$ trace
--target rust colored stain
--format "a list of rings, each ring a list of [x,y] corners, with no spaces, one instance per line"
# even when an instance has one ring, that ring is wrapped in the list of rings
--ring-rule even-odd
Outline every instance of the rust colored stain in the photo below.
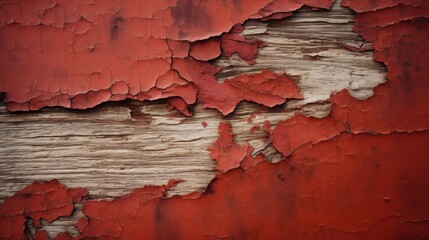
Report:
[[[355,30],[374,46],[374,59],[386,65],[388,82],[375,89],[374,96],[364,101],[355,100],[346,90],[332,95],[332,107],[329,116],[319,119],[297,115],[272,127],[267,120],[263,127],[275,147],[286,159],[276,164],[269,163],[262,154],[252,155],[253,150],[248,143],[241,145],[235,142],[231,125],[227,122],[219,123],[219,136],[211,148],[210,156],[216,163],[217,174],[205,192],[165,198],[166,191],[181,181],[173,180],[162,186],[146,186],[111,201],[84,200],[83,212],[85,216],[75,225],[81,235],[75,238],[66,233],[60,234],[57,239],[357,239],[425,239],[429,237],[429,180],[427,176],[429,149],[429,81],[429,50],[427,46],[429,38],[428,1],[397,0],[361,1],[344,0],[342,4],[356,11]],[[179,0],[171,3],[164,1],[149,1],[142,7],[129,2],[33,2],[20,5],[15,2],[1,4],[1,70],[0,91],[6,92],[5,100],[11,110],[29,110],[56,105],[75,108],[91,107],[104,101],[132,98],[143,100],[167,98],[171,106],[186,115],[193,115],[189,105],[200,102],[225,114],[231,113],[240,101],[251,101],[270,107],[280,104],[291,98],[302,98],[295,83],[287,77],[266,70],[257,74],[237,76],[222,83],[217,83],[215,75],[220,69],[205,61],[218,57],[220,53],[237,52],[244,60],[253,59],[260,43],[249,43],[238,35],[243,21],[250,18],[275,18],[306,5],[315,8],[329,8],[333,1],[290,1],[286,0],[270,1],[254,0],[250,5],[242,1],[205,1]],[[0,205],[0,239],[20,239],[25,237],[25,218],[31,218],[36,229],[35,239],[47,239],[46,232],[37,230],[41,218],[50,221],[71,214],[74,206],[87,193],[82,189],[67,189],[56,181],[37,182],[18,192]],[[242,40],[224,45],[229,35]]]

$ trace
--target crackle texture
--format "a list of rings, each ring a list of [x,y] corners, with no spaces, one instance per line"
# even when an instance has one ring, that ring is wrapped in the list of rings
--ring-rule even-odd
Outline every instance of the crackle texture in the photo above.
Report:
[[[88,201],[84,206],[84,212],[90,221],[82,230],[82,236],[109,239],[117,238],[130,239],[148,238],[153,239],[208,239],[231,238],[280,239],[285,237],[295,239],[330,239],[334,238],[351,239],[391,239],[400,236],[406,239],[415,239],[427,234],[429,223],[426,219],[429,213],[426,206],[429,195],[425,189],[427,185],[426,170],[429,166],[427,159],[429,152],[425,146],[429,138],[428,132],[417,132],[409,134],[399,133],[389,135],[351,134],[347,133],[341,134],[330,141],[308,146],[296,152],[290,160],[274,164],[263,161],[247,170],[235,169],[219,176],[209,186],[204,195],[194,200],[179,196],[168,199],[164,199],[157,195],[160,189],[146,187],[139,193],[135,192],[110,202],[98,202]],[[413,161],[407,161],[409,155],[413,155]]]
[[[269,0],[253,0],[250,5],[244,1],[234,1],[230,0],[220,3],[214,0],[204,1],[187,0],[169,1],[118,1],[108,2],[96,0],[88,1],[46,1],[30,2],[24,1],[8,1],[0,3],[0,61],[1,65],[0,91],[5,93],[4,99],[10,111],[38,110],[46,106],[59,106],[77,109],[91,108],[103,102],[123,100],[129,98],[140,100],[152,100],[170,98],[172,106],[186,115],[190,115],[186,107],[197,102],[203,102],[205,106],[218,109],[225,114],[231,113],[232,109],[220,109],[216,100],[205,96],[223,93],[217,89],[214,75],[217,71],[211,70],[207,71],[204,61],[213,59],[221,55],[221,46],[226,49],[225,54],[230,56],[234,51],[250,62],[261,45],[260,41],[247,41],[244,37],[229,35],[220,38],[221,34],[250,18],[261,18],[276,13]],[[207,80],[203,82],[190,77],[182,67],[183,61],[189,67]],[[315,1],[308,4],[314,7],[328,7],[333,3],[328,1]],[[298,3],[288,11],[299,9],[304,4]],[[240,93],[231,93],[235,98],[240,99]],[[194,60],[202,64],[187,63]],[[235,51],[230,48],[239,45]]]
[[[352,87],[332,94],[329,101],[330,109],[325,115],[309,114],[314,99],[305,105],[306,97],[292,77],[269,70],[237,75],[217,81],[216,74],[222,75],[221,68],[208,61],[236,54],[251,66],[258,65],[256,54],[265,43],[244,37],[245,30],[240,24],[247,19],[266,21],[291,16],[291,12],[305,4],[316,8],[330,8],[332,1],[252,1],[251,5],[236,1],[207,1],[199,2],[190,0],[154,4],[149,7],[116,2],[107,5],[80,1],[75,9],[67,3],[42,3],[43,7],[13,2],[2,3],[2,44],[15,62],[8,59],[2,61],[1,91],[6,93],[5,100],[10,110],[33,110],[46,106],[62,106],[74,108],[88,108],[105,101],[129,98],[148,100],[167,98],[170,110],[176,109],[186,116],[192,116],[191,104],[201,103],[203,107],[215,109],[224,115],[232,113],[241,101],[249,101],[268,107],[280,105],[292,98],[292,110],[271,122],[266,116],[261,125],[260,112],[250,112],[241,120],[250,125],[246,130],[266,144],[256,152],[249,139],[241,142],[227,116],[216,126],[213,122],[197,121],[201,129],[217,127],[218,137],[209,148],[209,156],[215,163],[216,175],[204,191],[167,197],[169,190],[181,184],[181,179],[172,178],[163,185],[139,187],[128,194],[109,200],[90,199],[85,189],[67,188],[55,181],[36,182],[8,198],[0,205],[1,239],[27,238],[48,239],[48,233],[40,227],[41,219],[50,222],[61,217],[71,215],[81,201],[82,212],[73,232],[58,233],[56,239],[349,239],[425,239],[429,237],[429,181],[427,177],[429,149],[429,99],[427,95],[429,58],[429,22],[427,1],[362,1],[344,0],[342,4],[356,11],[355,29],[367,42],[360,44],[344,44],[344,48],[358,53],[373,50],[375,61],[382,62],[387,68],[386,82],[375,88],[373,97],[355,94]],[[58,45],[49,51],[27,38],[32,29],[42,38],[44,31],[59,31],[58,39],[69,39],[66,35],[91,32],[91,26],[86,30],[75,26],[70,33],[64,30],[81,21],[86,4],[91,6],[91,13],[96,12],[98,34],[105,43],[91,48],[95,55],[82,56],[77,67],[70,62],[63,65],[79,76],[81,68],[99,64],[111,64],[125,71],[112,71],[106,76],[100,71],[90,77],[59,81],[66,87],[54,87],[40,78],[61,62],[44,62],[43,57],[52,61],[66,47]],[[152,47],[145,43],[146,49],[135,48],[125,26],[141,19],[160,22],[138,25],[148,33],[138,36],[154,42]],[[146,59],[133,61],[129,70],[122,63],[124,55],[140,52]],[[281,152],[281,162],[273,161],[265,150],[271,148]],[[28,48],[38,51],[38,64],[32,64]],[[138,107],[130,107],[133,118],[145,118]],[[72,53],[60,55],[63,61],[80,54],[73,49]],[[15,76],[25,79],[25,73],[37,80],[11,81]],[[92,61],[89,56],[102,56],[103,62]],[[93,88],[92,83],[101,84],[108,78],[106,86]],[[52,39],[44,39],[50,47],[55,45]],[[162,49],[165,43],[164,50],[151,55],[151,51]],[[120,74],[123,80],[112,83]],[[314,60],[320,55],[308,55]],[[131,44],[119,44],[121,40]],[[19,14],[26,11],[34,14]],[[69,88],[76,92],[70,95]]]
[[[36,182],[29,186],[19,191],[14,195],[6,199],[4,203],[0,205],[0,239],[22,239],[26,236],[27,238],[32,238],[31,232],[27,232],[27,236],[24,231],[26,219],[31,219],[33,227],[40,227],[41,225],[40,221],[41,219],[51,222],[59,217],[71,215],[74,208],[74,203],[80,202],[87,193],[85,189],[67,189],[55,180],[47,182]],[[46,232],[39,230],[37,239],[46,237]]]

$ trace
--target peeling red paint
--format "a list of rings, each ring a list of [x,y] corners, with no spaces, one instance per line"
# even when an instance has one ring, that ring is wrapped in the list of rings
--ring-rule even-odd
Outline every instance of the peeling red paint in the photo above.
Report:
[[[230,113],[234,110],[238,103],[244,100],[258,103],[265,106],[272,107],[284,103],[288,99],[303,99],[294,81],[285,75],[277,75],[269,70],[265,70],[259,74],[247,75],[240,75],[219,84],[214,76],[220,69],[204,62],[199,62],[189,58],[187,59],[177,59],[173,61],[173,67],[182,77],[195,84],[199,90],[197,97],[200,102],[202,102],[204,107],[218,109],[222,114],[226,115]]]
[[[261,18],[261,22],[262,21],[277,20],[285,18],[294,15],[290,12],[286,13],[275,13],[270,15],[266,17]]]
[[[332,95],[332,107],[329,116],[319,119],[299,115],[278,124],[271,130],[270,123],[265,121],[263,129],[270,134],[272,143],[287,159],[272,165],[260,154],[252,156],[253,149],[247,144],[242,145],[235,143],[230,123],[220,122],[219,135],[211,150],[210,157],[215,160],[218,173],[205,192],[165,199],[166,191],[181,181],[174,180],[163,186],[147,186],[112,201],[85,201],[83,211],[85,215],[76,226],[80,233],[79,239],[202,239],[236,238],[279,239],[286,237],[294,239],[423,239],[429,237],[429,196],[427,175],[429,150],[429,130],[428,65],[429,53],[427,42],[429,34],[428,1],[385,0],[376,2],[343,0],[343,4],[357,11],[355,30],[374,45],[374,59],[387,65],[387,83],[376,88],[374,96],[364,101],[355,100],[346,90]],[[2,4],[2,62],[3,77],[0,82],[0,90],[5,92],[9,110],[25,110],[56,105],[79,108],[91,107],[103,101],[118,100],[129,97],[141,100],[167,98],[172,107],[187,115],[193,114],[188,107],[198,101],[225,114],[231,113],[240,101],[247,100],[271,107],[293,98],[302,98],[292,79],[266,70],[259,74],[243,75],[218,83],[214,76],[220,70],[204,61],[218,57],[219,43],[223,51],[227,51],[223,44],[227,35],[240,33],[240,23],[249,18],[274,18],[277,13],[294,11],[304,4],[316,8],[329,8],[333,1],[272,1],[261,1],[245,4],[240,1],[228,1],[223,5],[208,0],[197,5],[195,1],[178,1],[170,5],[162,1],[148,2],[149,8],[128,7],[118,16],[113,15],[118,3],[102,4],[80,4],[77,12],[65,3],[48,5],[35,3],[22,11],[30,14],[15,14],[21,8],[14,3]],[[6,200],[0,207],[0,239],[24,238],[25,216],[32,218],[34,227],[38,227],[40,218],[50,221],[71,214],[73,203],[80,201],[87,191],[80,189],[67,189],[56,181],[31,184]],[[124,73],[127,66],[119,53],[118,59],[107,58],[101,63],[114,67],[110,72],[105,71],[87,54],[78,50],[95,51],[98,59],[110,52],[129,54],[129,46],[146,46],[133,56],[141,59],[133,63],[129,79]],[[51,56],[62,57],[65,62],[73,60],[67,67],[85,69],[77,73],[84,81],[77,80],[62,69],[36,69],[29,63],[36,59],[50,66],[59,66],[51,60]],[[44,37],[42,43],[53,50],[68,49],[67,40],[73,39],[73,54],[61,51],[56,55],[48,50],[33,60],[25,49],[42,49],[28,38]],[[95,17],[107,29],[99,28],[101,45],[90,45]],[[134,43],[125,26],[141,27],[140,37],[142,42]],[[54,41],[34,30],[35,26],[59,37]],[[28,77],[32,72],[36,81],[15,82],[11,80]],[[255,58],[254,44],[242,57]],[[64,87],[47,73],[54,73],[67,83]],[[235,25],[232,31],[215,40],[204,40],[230,30]],[[239,54],[244,45],[234,43],[231,48]],[[36,231],[36,238],[46,239],[46,232]],[[56,239],[74,239],[65,232]],[[93,15],[92,10],[110,15]],[[15,48],[17,42],[24,48]],[[12,55],[16,65],[10,63]],[[147,16],[141,19],[130,16]],[[203,19],[199,13],[209,16]],[[130,45],[121,45],[130,40]]]
[[[319,239],[345,238],[350,239],[389,239],[401,236],[407,239],[413,239],[427,234],[429,222],[425,220],[429,213],[426,207],[429,196],[424,186],[429,183],[426,176],[428,149],[425,144],[429,139],[428,132],[396,133],[390,135],[350,134],[344,133],[327,142],[311,145],[299,151],[287,162],[283,161],[277,164],[271,164],[266,161],[260,162],[252,171],[236,169],[220,175],[212,182],[203,196],[194,200],[186,200],[179,196],[163,200],[159,188],[151,188],[150,201],[143,192],[138,194],[134,193],[111,202],[103,201],[85,203],[84,212],[90,219],[89,224],[82,231],[83,236],[100,238],[119,237],[123,239],[136,239],[144,237],[151,239],[179,239],[202,238],[215,239],[219,237],[279,239],[286,235],[294,239],[306,238]],[[413,161],[408,161],[409,155],[413,155]],[[396,176],[403,176],[406,181]],[[385,201],[386,196],[392,201]]]
[[[211,148],[210,156],[216,163],[216,169],[221,172],[224,173],[232,169],[239,167],[241,162],[246,158],[251,158],[251,153],[253,150],[248,144],[241,146],[234,142],[234,136],[232,132],[231,126],[229,123],[221,122],[218,127],[219,133],[219,137]]]
[[[184,115],[187,116],[192,116],[193,114],[189,108],[189,106],[182,98],[176,97],[171,98],[167,99],[167,101],[170,105],[169,104],[168,108],[170,111],[174,109],[176,109]]]
[[[260,9],[258,13],[252,16],[254,18],[262,18],[262,20],[273,18],[274,19],[279,15],[286,13],[285,17],[290,15],[287,13],[294,11],[304,6],[305,5],[315,9],[329,9],[335,1],[329,0],[292,0],[294,1],[288,0],[275,0],[267,4],[264,8]]]
[[[426,219],[429,213],[427,206],[429,195],[426,189],[428,182],[426,170],[429,166],[427,159],[429,151],[426,145],[429,135],[426,131],[410,133],[394,133],[387,135],[357,134],[343,133],[328,141],[306,145],[294,153],[288,162],[284,161],[274,164],[263,161],[245,171],[238,168],[217,176],[202,196],[193,200],[178,196],[167,199],[162,198],[169,186],[138,188],[130,194],[112,201],[87,201],[84,205],[84,212],[89,220],[83,228],[81,237],[104,239],[118,238],[125,239],[179,239],[202,238],[214,239],[227,236],[238,238],[263,238],[278,239],[286,235],[291,238],[330,239],[334,238],[349,239],[391,239],[400,236],[406,239],[414,239],[428,235],[429,223]],[[408,161],[411,154],[413,161]]]
[[[267,120],[266,121],[265,119],[263,128],[266,133],[272,133],[271,126],[270,122]]]
[[[248,39],[238,34],[245,29],[236,25],[233,30],[233,31],[229,33],[223,34],[221,38],[221,42],[222,52],[224,56],[231,57],[233,53],[237,53],[239,57],[247,61],[250,65],[255,63],[254,59],[259,49],[260,48],[266,46],[264,42],[258,39]]]
[[[219,39],[208,39],[210,40],[206,40],[192,43],[189,55],[190,56],[197,60],[206,61],[214,59],[220,56],[221,52],[221,43]]]
[[[26,218],[30,218],[35,228],[39,227],[41,219],[51,222],[59,217],[71,215],[74,208],[74,203],[81,201],[82,197],[88,195],[85,189],[67,189],[55,180],[46,182],[35,182],[31,185],[17,192],[14,196],[7,198],[3,204],[0,204],[0,239],[21,239],[25,238],[24,230]],[[43,239],[46,234],[43,231],[36,234],[37,239]]]
[[[253,134],[254,133],[259,130],[260,130],[260,126],[261,125],[257,124],[255,125],[249,130],[251,134],[252,133]]]
[[[89,222],[88,218],[84,217],[80,219],[79,220],[75,225],[76,229],[80,231],[80,232],[84,230],[83,229],[87,226]]]
[[[277,124],[272,134],[270,139],[273,143],[276,149],[278,149],[284,156],[288,156],[297,148],[308,143],[315,144],[319,142],[328,140],[338,135],[343,131],[345,131],[345,126],[343,122],[337,120],[330,116],[322,119],[313,118],[309,118],[302,115],[297,115],[297,116]]]
[[[222,172],[226,172],[229,170],[239,167],[242,160],[246,157],[248,151],[249,145],[241,146],[235,143],[234,142],[234,136],[231,129],[231,125],[223,122],[221,122],[218,128],[219,130],[219,138],[215,142],[211,150],[210,155],[211,158],[216,161],[216,169]]]
[[[189,0],[145,2],[126,1],[110,2],[92,1],[67,1],[63,2],[41,1],[32,2],[10,1],[0,3],[0,64],[0,92],[6,93],[4,99],[10,111],[21,111],[36,110],[48,106],[58,106],[80,109],[93,107],[103,102],[123,100],[127,98],[139,100],[151,100],[173,98],[172,106],[188,116],[192,114],[183,107],[185,103],[189,106],[196,102],[197,91],[207,92],[209,89],[197,89],[189,80],[181,79],[171,67],[176,60],[191,57],[202,62],[216,58],[220,55],[220,44],[227,57],[236,52],[244,59],[252,63],[258,48],[264,44],[258,40],[249,40],[237,34],[240,24],[250,18],[258,18],[256,14],[262,9],[267,8],[266,12],[277,13],[271,6],[273,0],[256,0],[250,3],[240,0],[228,0],[220,4],[215,0],[203,1]],[[297,4],[287,9],[281,8],[278,12],[292,11],[300,8],[304,4]],[[328,4],[310,4],[310,6],[329,7],[333,0],[319,2]],[[193,64],[192,67],[201,67],[203,71],[206,66]]]
[[[346,90],[332,96],[332,104],[330,116],[322,119],[313,119],[299,115],[291,119],[279,123],[272,134],[271,139],[275,147],[286,156],[290,154],[299,147],[307,143],[315,143],[327,140],[343,132],[360,133],[387,134],[394,132],[409,132],[429,129],[429,120],[427,116],[429,109],[429,100],[426,90],[429,86],[429,82],[422,79],[428,79],[429,75],[425,69],[428,65],[429,50],[414,43],[423,43],[428,41],[428,19],[420,19],[418,15],[415,20],[406,20],[390,25],[372,23],[368,29],[360,29],[364,36],[372,35],[368,40],[373,40],[374,51],[374,59],[386,63],[388,72],[386,77],[388,82],[374,90],[374,96],[366,101],[360,101],[353,98]],[[356,19],[356,25],[361,27],[362,18],[358,15]]]
[[[253,122],[253,119],[256,117],[255,114],[252,113],[248,118],[247,121],[249,123]]]

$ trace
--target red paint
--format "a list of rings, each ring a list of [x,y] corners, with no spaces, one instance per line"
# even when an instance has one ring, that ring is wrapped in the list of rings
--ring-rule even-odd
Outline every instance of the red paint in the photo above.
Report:
[[[174,109],[176,109],[184,115],[187,116],[192,116],[193,114],[194,113],[190,111],[189,106],[183,99],[178,97],[173,97],[175,98],[171,98],[167,99],[167,101],[170,105],[169,104],[168,108],[170,111]]]
[[[67,233],[62,233],[58,234],[55,238],[55,240],[72,240],[76,238],[74,238],[69,234]]]
[[[270,122],[267,120],[265,120],[264,123],[263,130],[267,133],[272,133],[271,126]]]
[[[379,1],[363,0],[358,1],[352,0],[343,0],[341,3],[342,5],[350,8],[359,13],[366,12],[371,12],[377,10],[381,10],[394,7],[401,7],[401,5],[417,7],[428,7],[429,5],[428,1],[412,0],[377,0]]]
[[[242,36],[238,34],[240,32],[245,29],[238,30],[236,26],[234,31],[230,33],[223,34],[221,38],[221,42],[222,52],[224,56],[231,57],[233,53],[237,53],[239,57],[247,61],[250,65],[255,63],[254,59],[256,55],[260,48],[266,46],[264,42],[258,39],[249,39]]]
[[[220,55],[220,43],[225,54],[229,55],[236,52],[246,60],[252,62],[257,50],[263,43],[258,40],[249,40],[237,35],[237,26],[256,14],[262,9],[271,4],[272,0],[255,0],[250,3],[242,0],[227,0],[221,4],[216,0],[201,1],[191,0],[134,2],[130,0],[113,2],[93,1],[76,1],[54,2],[45,1],[27,2],[1,2],[0,14],[0,92],[6,93],[4,99],[10,111],[21,111],[36,110],[49,106],[57,106],[80,109],[93,107],[103,102],[123,100],[129,98],[144,101],[171,98],[170,104],[189,117],[192,111],[186,109],[183,105],[192,106],[197,100],[197,91],[209,91],[209,94],[217,94],[216,89],[197,89],[189,80],[181,79],[171,67],[175,59],[184,59],[191,57],[202,62],[216,58]],[[204,65],[192,65],[192,67],[203,67],[195,71],[204,71]],[[300,8],[302,4],[289,9],[291,11]],[[225,33],[232,29],[232,33]]]
[[[256,125],[252,127],[249,131],[251,132],[249,133],[253,133],[252,134],[259,130],[260,130],[260,126],[261,125],[257,124]]]
[[[216,58],[220,56],[221,53],[220,40],[215,38],[216,39],[212,39],[201,41],[197,41],[199,42],[192,43],[189,55],[190,56],[197,60],[206,61],[208,61]]]
[[[261,21],[278,20],[294,15],[290,12],[286,12],[288,13],[275,13],[270,15],[266,17],[261,18]]]
[[[264,156],[261,154],[257,154],[256,156],[252,156],[253,148],[249,144],[241,145],[235,143],[231,124],[226,122],[220,122],[218,129],[219,136],[210,149],[210,158],[216,161],[216,170],[218,170],[217,176],[219,176],[226,172],[236,168],[240,167],[245,170],[249,169],[255,166],[264,160]]]
[[[428,132],[421,132],[374,136],[369,134],[354,135],[345,133],[329,141],[313,145],[296,152],[290,160],[274,164],[263,161],[255,167],[245,171],[236,169],[220,175],[211,183],[203,196],[194,200],[186,200],[178,196],[168,199],[162,199],[160,189],[154,187],[139,191],[111,202],[101,201],[90,201],[85,204],[84,212],[91,220],[82,232],[83,236],[100,237],[120,237],[124,239],[192,239],[201,238],[214,239],[224,237],[278,239],[286,235],[294,239],[308,238],[313,239],[390,239],[402,236],[406,239],[415,239],[428,233],[429,223],[425,220],[429,213],[427,206],[429,195],[426,189],[428,182],[426,170],[429,166],[427,159],[429,151],[425,144],[429,139]],[[413,155],[413,161],[409,161],[409,155]]]
[[[275,0],[266,5],[263,9],[260,9],[258,13],[252,16],[254,18],[260,18],[263,20],[274,19],[278,19],[277,17],[284,15],[285,17],[289,16],[289,12],[295,11],[295,10],[299,9],[305,5],[315,9],[329,9],[335,1],[329,0],[292,0],[294,1],[288,0]]]
[[[130,194],[112,201],[86,201],[83,212],[90,220],[82,231],[82,237],[136,239],[188,239],[203,238],[214,239],[222,237],[278,239],[286,235],[294,239],[308,238],[313,239],[393,239],[401,236],[406,239],[417,239],[428,234],[429,224],[426,220],[429,210],[426,206],[429,199],[429,194],[426,188],[428,182],[426,170],[429,166],[427,159],[429,150],[426,146],[429,136],[428,132],[416,132],[412,133],[394,133],[387,135],[355,134],[344,133],[330,140],[313,145],[309,144],[294,153],[289,160],[273,164],[264,161],[246,171],[235,169],[219,175],[209,186],[207,191],[199,198],[191,200],[178,196],[168,199],[162,199],[168,186],[138,188]],[[413,156],[411,162],[409,156]]]
[[[43,230],[39,231],[37,231],[35,235],[35,239],[38,240],[47,240],[49,239],[47,235],[47,232]]]
[[[254,117],[255,119],[255,114],[252,113],[248,118],[247,121],[249,123],[253,122]]]
[[[297,115],[297,116],[277,124],[271,136],[271,140],[276,148],[285,156],[290,155],[297,148],[308,143],[314,144],[319,142],[328,140],[338,135],[345,130],[345,123],[337,120],[330,116],[322,119],[313,118],[309,118],[302,115]]]
[[[427,19],[421,19],[419,14],[412,20],[403,21],[403,6],[399,5],[397,10],[381,10],[362,15],[358,14],[356,18],[356,29],[365,36],[368,40],[373,41],[374,53],[374,59],[386,63],[388,72],[386,77],[388,82],[374,89],[374,96],[365,101],[359,101],[350,96],[346,90],[332,96],[331,116],[321,119],[315,119],[298,116],[279,123],[271,136],[274,146],[285,155],[289,155],[297,148],[307,143],[315,143],[328,140],[342,132],[384,134],[395,132],[409,132],[429,129],[429,120],[426,113],[429,112],[429,98],[426,90],[429,86],[429,82],[422,79],[429,79],[429,73],[425,70],[428,65],[429,50],[424,46],[428,39],[429,32]],[[371,25],[365,24],[369,20],[361,16],[372,17]],[[386,20],[390,18],[395,20],[387,21],[391,24],[386,24]]]
[[[219,110],[222,114],[226,115],[232,112],[239,102],[246,100],[270,107],[285,103],[286,99],[303,99],[294,81],[285,75],[277,75],[269,70],[265,70],[259,74],[247,75],[240,75],[219,84],[214,76],[220,69],[209,64],[210,63],[200,62],[189,58],[187,59],[175,59],[172,66],[182,77],[195,84],[199,90],[197,97],[199,102],[203,102],[203,107],[208,108],[213,108]]]
[[[224,173],[232,169],[239,167],[244,158],[249,155],[248,154],[250,146],[249,145],[241,146],[234,142],[234,136],[231,129],[231,125],[224,122],[221,122],[218,128],[219,130],[219,138],[215,142],[212,148],[211,147],[210,157],[216,161],[216,169]]]
[[[80,202],[83,196],[88,195],[85,189],[67,189],[55,180],[45,182],[35,182],[31,185],[19,191],[13,196],[7,198],[3,204],[0,204],[0,239],[23,239],[25,236],[24,232],[26,217],[30,218],[33,222],[33,227],[39,227],[41,219],[51,222],[59,217],[71,215],[74,208],[74,203]],[[43,239],[45,232],[37,233],[37,239]]]
[[[167,190],[177,184],[177,180],[162,186],[147,186],[112,201],[85,201],[83,209],[85,216],[77,225],[81,238],[112,239],[214,239],[225,238],[280,239],[285,237],[293,239],[423,239],[429,237],[429,198],[427,170],[429,166],[429,100],[427,92],[429,88],[429,67],[427,1],[356,1],[344,0],[343,4],[358,12],[355,29],[374,45],[374,60],[382,62],[387,66],[387,83],[376,88],[374,96],[364,101],[355,100],[345,90],[333,95],[330,115],[321,119],[310,118],[300,115],[279,123],[271,130],[268,120],[264,125],[264,131],[270,133],[273,144],[287,159],[272,165],[260,154],[252,156],[253,149],[247,144],[242,145],[235,143],[230,123],[222,122],[219,126],[219,137],[213,145],[210,156],[216,163],[217,174],[204,193],[164,198]],[[153,40],[154,48],[140,49],[148,58],[152,49],[163,49],[162,36],[173,39],[164,52],[172,51],[179,58],[164,57],[139,62],[142,72],[130,72],[138,76],[143,73],[151,76],[136,93],[142,99],[169,98],[170,104],[185,113],[184,107],[197,101],[228,115],[241,100],[253,101],[268,106],[280,104],[289,98],[300,98],[299,91],[289,78],[266,71],[259,74],[238,76],[219,84],[213,76],[220,70],[206,62],[190,59],[187,53],[191,45],[174,40],[201,40],[218,35],[250,17],[268,17],[277,12],[288,12],[301,7],[304,2],[280,0],[271,3],[260,1],[244,4],[240,1],[219,6],[213,1],[206,1],[197,6],[191,1],[179,1],[171,8],[172,20],[166,28],[154,28],[150,34],[161,34],[160,41]],[[33,219],[34,226],[38,226],[40,218],[50,221],[70,214],[76,201],[86,194],[83,190],[66,189],[55,181],[33,184],[7,199],[0,207],[1,238],[23,238],[25,214]],[[56,28],[42,28],[59,34],[55,40],[68,40],[67,32],[56,29],[66,22],[78,33],[90,32],[92,26],[77,20],[79,15],[92,12],[83,6],[79,12],[52,14],[49,10],[44,14],[37,2],[34,6],[28,5],[30,14],[22,14],[13,19],[13,4],[3,7],[4,17],[3,24],[14,21],[23,25],[31,25],[38,21],[38,15],[43,16],[42,23]],[[26,104],[37,107],[66,103],[59,86],[53,90],[61,95],[35,91],[30,82],[2,82],[0,89],[7,92],[6,101],[11,109],[25,109]],[[77,90],[71,102],[79,106],[91,106],[108,97],[111,90],[120,98],[127,89],[133,90],[131,82],[104,85],[101,79],[110,78],[101,70],[70,89]],[[34,33],[7,25],[2,28],[2,33],[9,31],[2,43],[14,43],[17,32],[27,37]],[[162,89],[154,88],[158,78],[167,73],[177,77],[177,83],[171,85],[165,80]],[[159,2],[159,6],[141,9],[140,15],[152,16],[154,8],[159,15],[169,7]],[[210,21],[188,21],[196,12],[202,12],[211,17],[226,14],[223,18],[214,18]],[[120,34],[112,36],[115,41],[128,34],[120,27],[130,21],[117,19],[113,22]],[[12,47],[16,61],[22,65],[28,60],[25,52]],[[304,3],[310,7],[327,8],[333,2],[313,0]],[[2,66],[7,76],[24,74],[13,67],[6,68],[3,59]],[[117,4],[92,6],[102,12],[110,12]],[[46,39],[53,49],[62,49],[62,41],[55,42]],[[48,87],[37,75],[42,73],[33,71],[40,88]],[[91,66],[87,56],[83,55],[79,66]],[[93,77],[96,81],[94,87],[101,90],[89,91],[88,84]],[[29,39],[24,37],[20,43],[38,49]],[[148,18],[149,26],[156,26],[158,18]],[[127,47],[117,46],[119,52],[128,53]],[[38,230],[37,237],[43,239],[47,234]],[[58,239],[72,239],[68,234],[63,234]],[[231,32],[240,31],[238,26]],[[70,56],[63,53],[65,60]]]

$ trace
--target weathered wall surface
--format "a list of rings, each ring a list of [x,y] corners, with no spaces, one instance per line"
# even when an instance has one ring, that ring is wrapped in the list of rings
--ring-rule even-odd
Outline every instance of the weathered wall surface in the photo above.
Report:
[[[160,2],[154,5],[114,2],[109,5],[99,2],[42,2],[10,1],[1,4],[1,66],[0,91],[5,93],[1,114],[0,164],[1,196],[4,200],[0,208],[0,239],[50,238],[153,239],[189,238],[206,239],[230,238],[357,239],[412,239],[428,237],[428,183],[426,179],[429,133],[427,79],[428,3],[421,1],[381,1],[377,3],[345,1],[341,3],[357,12],[355,20],[353,11],[327,1],[290,2],[286,1],[252,1],[250,5],[237,1],[224,3],[188,1]],[[143,100],[167,99],[155,102],[123,101],[105,104],[86,111],[50,108],[28,113],[11,113],[6,110],[36,110],[46,106],[61,106],[69,108],[90,108],[102,102],[127,99]],[[304,4],[316,8],[330,8],[330,11],[310,9],[298,10]]]

